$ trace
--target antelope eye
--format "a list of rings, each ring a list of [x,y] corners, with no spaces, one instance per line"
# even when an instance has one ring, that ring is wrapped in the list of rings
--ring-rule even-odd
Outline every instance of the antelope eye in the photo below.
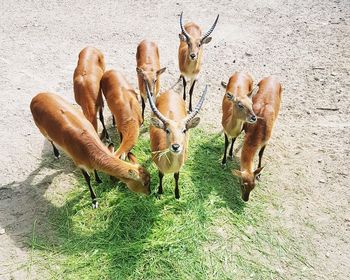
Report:
[[[240,102],[238,102],[237,105],[239,109],[243,109],[244,107],[242,103]]]
[[[233,100],[233,95],[229,93],[226,93],[226,95],[229,100]]]
[[[167,128],[166,127],[165,132],[168,134],[170,134],[170,130]]]
[[[185,129],[181,132],[186,133],[187,130]]]

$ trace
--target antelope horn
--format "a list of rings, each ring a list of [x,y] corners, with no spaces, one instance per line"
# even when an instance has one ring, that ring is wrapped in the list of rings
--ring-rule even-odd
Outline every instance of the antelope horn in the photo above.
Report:
[[[191,112],[191,114],[187,116],[185,123],[186,121],[186,123],[193,119],[199,112],[204,102],[205,96],[207,92],[208,85],[206,85],[202,95],[195,108],[194,111]]]
[[[183,26],[182,18],[183,14],[183,12],[182,10],[180,17],[180,25],[182,32],[185,36],[188,41],[190,37],[190,36],[186,31],[184,27]]]
[[[202,41],[203,40],[211,34],[216,26],[217,23],[219,18],[219,15],[217,15],[217,17],[214,23],[207,33],[202,37]]]
[[[168,123],[167,119],[162,115],[156,107],[154,103],[152,95],[151,95],[148,83],[147,82],[145,83],[146,91],[147,95],[151,109],[156,116],[165,124],[166,123]]]

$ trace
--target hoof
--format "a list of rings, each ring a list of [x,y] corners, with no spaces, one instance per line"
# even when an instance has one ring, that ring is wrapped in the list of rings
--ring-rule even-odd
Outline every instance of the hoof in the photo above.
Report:
[[[180,195],[178,194],[176,195],[175,193],[175,199],[178,200],[180,199]]]
[[[55,156],[56,161],[57,160],[61,158],[60,157],[62,156],[59,155]]]
[[[256,180],[261,181],[261,174],[259,174],[256,176]]]
[[[226,169],[227,165],[226,161],[225,163],[221,163],[221,167],[222,169]]]
[[[93,209],[97,209],[98,207],[98,202],[97,201],[93,201],[92,206]]]
[[[233,155],[229,155],[228,157],[231,161],[235,158],[234,157]]]

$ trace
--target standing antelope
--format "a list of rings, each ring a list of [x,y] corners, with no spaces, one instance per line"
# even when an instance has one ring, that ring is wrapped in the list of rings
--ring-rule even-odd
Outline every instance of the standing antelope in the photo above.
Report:
[[[245,135],[244,142],[241,154],[240,170],[232,170],[233,174],[241,178],[242,182],[241,188],[242,192],[242,198],[244,201],[248,201],[250,192],[255,188],[255,179],[259,179],[260,173],[263,168],[261,165],[262,157],[266,146],[271,136],[273,127],[277,118],[280,109],[282,89],[279,81],[274,77],[268,77],[259,82],[259,89],[257,93],[253,98],[253,109],[256,114],[258,119],[255,124],[244,124]],[[259,160],[258,167],[254,172],[254,157],[259,149]]]
[[[139,89],[141,94],[142,108],[142,119],[144,120],[145,103],[147,100],[147,95],[145,87],[145,83],[148,83],[151,93],[156,96],[159,92],[160,88],[160,81],[159,77],[166,69],[166,67],[160,69],[160,63],[159,52],[157,44],[155,42],[144,40],[138,45],[136,55],[137,65],[136,72],[137,70]]]
[[[135,145],[139,135],[139,128],[142,122],[141,109],[137,98],[137,94],[128,82],[123,74],[114,70],[110,70],[105,72],[101,80],[101,87],[109,108],[112,113],[117,125],[117,129],[120,135],[121,144],[115,155],[124,159]]]
[[[222,86],[226,88],[226,92],[223,98],[222,107],[222,125],[224,130],[225,138],[224,154],[222,161],[222,165],[226,165],[226,156],[230,137],[232,140],[229,152],[229,157],[233,159],[233,150],[234,142],[241,132],[243,128],[243,124],[246,122],[251,123],[255,123],[257,119],[252,107],[253,103],[252,102],[253,91],[256,93],[256,89],[252,90],[253,81],[251,76],[247,73],[235,72],[230,78],[228,84],[222,82]]]
[[[56,144],[64,150],[73,160],[77,167],[81,169],[89,188],[91,196],[93,209],[98,207],[95,193],[92,189],[88,172],[92,170],[99,170],[104,172],[119,179],[127,185],[130,190],[146,194],[150,194],[150,176],[147,170],[142,166],[125,162],[115,157],[113,153],[103,144],[91,123],[87,120],[81,112],[77,110],[62,98],[56,94],[48,93],[40,93],[32,99],[30,106],[35,123],[41,132],[51,143],[53,147],[55,156],[59,155]]]
[[[104,123],[103,112],[103,102],[102,93],[100,89],[100,81],[105,70],[105,66],[104,57],[101,51],[93,47],[85,47],[79,54],[79,58],[77,66],[74,72],[73,80],[75,100],[81,107],[85,116],[93,125],[96,131],[98,131],[97,122],[97,112],[99,112],[99,117],[103,127],[102,135],[108,139],[109,137]]]
[[[180,17],[180,21],[181,33],[179,34],[180,42],[178,52],[179,68],[181,73],[179,81],[182,77],[184,90],[183,95],[183,99],[186,100],[186,78],[190,78],[190,89],[189,94],[190,98],[189,107],[189,111],[192,111],[192,97],[194,86],[197,80],[198,75],[201,67],[202,53],[203,49],[203,45],[209,43],[211,40],[210,34],[212,33],[219,19],[219,14],[214,23],[207,33],[203,37],[201,29],[198,25],[192,22],[188,23],[183,27],[182,18],[183,13],[182,11]]]
[[[175,198],[178,199],[180,198],[178,183],[179,177],[179,170],[186,160],[188,145],[188,130],[197,126],[200,122],[200,118],[196,116],[201,108],[202,107],[207,89],[207,85],[195,109],[191,114],[187,115],[185,102],[177,93],[168,91],[161,94],[157,97],[155,105],[147,84],[146,85],[146,90],[151,108],[155,116],[151,118],[150,139],[153,160],[157,166],[159,171],[159,184],[158,193],[163,194],[162,180],[165,173],[174,173],[175,185]]]

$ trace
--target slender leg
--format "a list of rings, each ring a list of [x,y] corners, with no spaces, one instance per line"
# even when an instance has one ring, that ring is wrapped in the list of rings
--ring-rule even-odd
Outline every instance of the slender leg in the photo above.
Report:
[[[233,138],[231,144],[231,146],[229,152],[229,157],[232,161],[233,157],[233,148],[236,138]]]
[[[142,125],[144,121],[144,115],[145,105],[145,101],[143,97],[141,97],[142,107]]]
[[[195,79],[192,81],[191,79],[191,85],[189,93],[190,97],[189,110],[191,113],[192,111],[192,96],[194,88],[194,86],[197,80]]]
[[[96,195],[91,186],[90,180],[90,176],[89,175],[86,171],[82,169],[82,172],[87,183],[89,188],[92,201],[92,206],[94,209],[98,208],[98,203],[96,199]]]
[[[119,133],[120,139],[120,144],[122,142],[123,138],[123,137],[122,133]]]
[[[222,161],[222,166],[226,165],[226,160],[227,162],[226,158],[228,145],[229,145],[229,141],[227,136],[225,132],[224,137],[225,135],[225,140],[224,153]]]
[[[115,128],[115,126],[116,124],[114,115],[112,115],[112,123]]]
[[[107,130],[105,126],[103,114],[103,108],[101,107],[99,111],[99,116],[101,124],[102,122],[103,130],[102,135],[106,137],[106,140],[109,140],[109,136]]]
[[[186,80],[184,76],[179,76],[182,77],[183,83],[184,92],[183,93],[183,100],[186,100],[186,83],[187,85]]]
[[[266,146],[264,146],[260,149],[259,154],[259,159],[258,168],[260,168],[261,167],[262,157]]]
[[[160,170],[158,174],[159,176],[159,181],[158,194],[163,194],[162,182],[164,174],[163,174]]]
[[[178,199],[180,198],[179,189],[178,183],[179,177],[179,171],[178,173],[174,173],[175,185],[175,198]]]
[[[261,167],[262,157],[266,146],[264,146],[260,149],[259,154],[259,159],[258,168],[259,168]],[[260,180],[261,174],[258,174],[256,177],[257,180]]]
[[[58,150],[52,141],[50,141],[52,145],[54,153],[55,158],[58,159],[60,158],[60,154]]]
[[[94,170],[95,180],[97,184],[98,182],[98,184],[102,183],[102,181],[99,176],[96,170]]]

